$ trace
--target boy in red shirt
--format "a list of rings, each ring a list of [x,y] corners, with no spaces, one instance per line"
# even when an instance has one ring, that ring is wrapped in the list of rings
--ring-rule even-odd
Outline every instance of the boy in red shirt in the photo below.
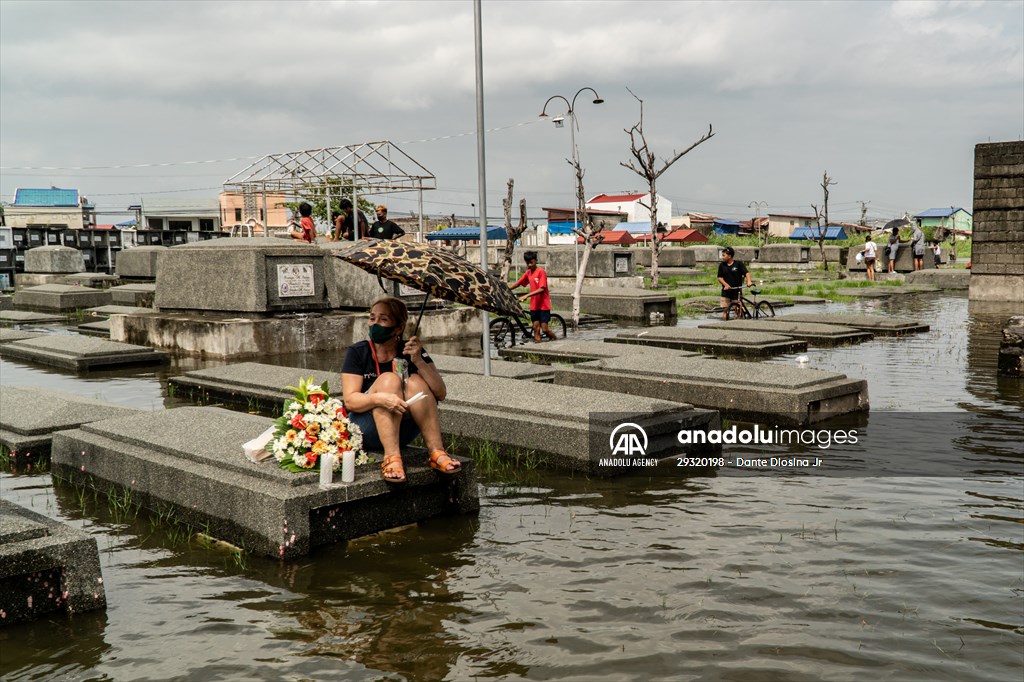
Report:
[[[529,283],[530,293],[520,296],[520,301],[530,300],[530,314],[532,322],[535,342],[540,343],[542,333],[553,341],[558,338],[548,327],[551,315],[551,303],[548,289],[546,272],[537,266],[537,254],[533,251],[528,251],[523,254],[527,269],[518,281],[511,286],[512,290]]]
[[[289,234],[294,240],[305,241],[311,244],[315,242],[316,236],[315,225],[312,219],[312,206],[306,202],[302,202],[298,207],[301,218],[300,222],[301,230],[290,231]]]

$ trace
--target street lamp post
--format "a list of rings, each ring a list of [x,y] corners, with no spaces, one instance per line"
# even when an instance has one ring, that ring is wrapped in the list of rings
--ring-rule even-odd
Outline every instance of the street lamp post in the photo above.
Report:
[[[755,220],[758,225],[758,230],[760,233],[760,228],[759,215],[761,207],[767,208],[768,205],[766,201],[754,201],[748,204],[748,208],[755,208],[756,214]]]
[[[573,193],[573,223],[574,229],[578,222],[578,207],[577,202],[578,188],[576,170],[578,163],[578,152],[575,142],[575,131],[577,127],[575,112],[575,106],[576,98],[585,91],[590,91],[594,96],[593,104],[602,104],[604,101],[592,87],[583,87],[576,92],[571,101],[564,96],[556,95],[549,97],[542,108],[541,117],[547,117],[546,107],[552,100],[559,99],[566,103],[568,109],[566,114],[569,118],[572,160],[574,168]],[[576,268],[578,273],[579,265],[578,243],[574,237],[576,257]],[[560,123],[560,119],[555,118],[556,125]]]

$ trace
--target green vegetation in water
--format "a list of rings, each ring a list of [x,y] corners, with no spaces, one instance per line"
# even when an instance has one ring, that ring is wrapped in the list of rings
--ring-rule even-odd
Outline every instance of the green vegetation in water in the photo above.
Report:
[[[32,451],[18,452],[0,444],[0,471],[16,475],[21,474],[42,474],[50,471],[49,457],[33,457]]]
[[[533,451],[527,451],[516,448],[504,448],[487,440],[471,440],[465,441],[457,436],[449,437],[448,450],[473,459],[479,476],[490,481],[508,485],[523,485],[536,482],[538,469],[542,459]]]

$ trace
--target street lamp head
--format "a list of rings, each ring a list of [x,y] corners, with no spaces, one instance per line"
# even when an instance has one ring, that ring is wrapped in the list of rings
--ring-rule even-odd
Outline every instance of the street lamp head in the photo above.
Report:
[[[554,124],[556,128],[562,128],[564,124],[564,117],[560,116],[552,119],[552,121]]]
[[[605,100],[601,99],[603,98],[598,97],[593,100],[593,104],[600,104],[604,103]]]

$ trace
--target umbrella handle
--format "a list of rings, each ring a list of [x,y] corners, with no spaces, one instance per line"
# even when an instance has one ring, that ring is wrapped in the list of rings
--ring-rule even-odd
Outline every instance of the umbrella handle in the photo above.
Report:
[[[427,293],[424,298],[423,302],[420,309],[418,317],[412,336],[417,336],[420,325],[425,309],[428,300],[431,294]]]

